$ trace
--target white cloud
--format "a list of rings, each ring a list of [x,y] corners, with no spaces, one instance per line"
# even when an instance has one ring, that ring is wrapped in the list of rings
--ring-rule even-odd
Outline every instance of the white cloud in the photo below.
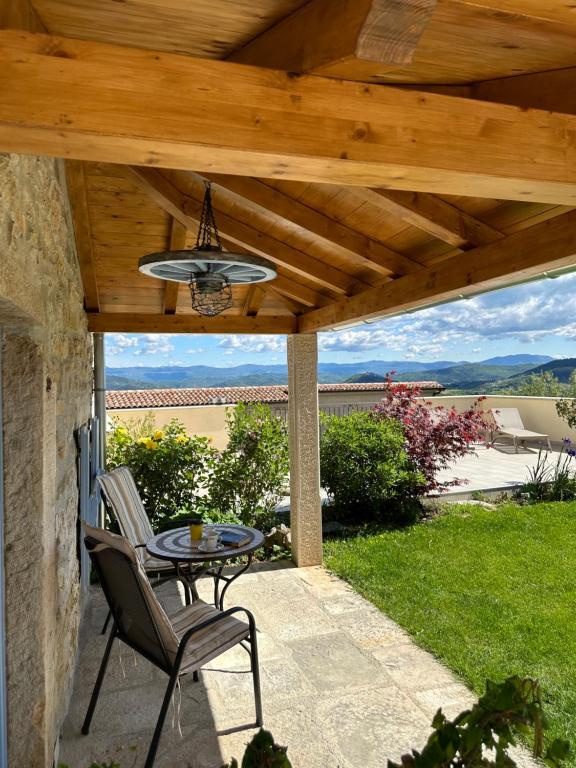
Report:
[[[120,354],[128,350],[136,348],[138,345],[138,337],[134,336],[127,336],[123,334],[112,334],[107,338],[106,349],[106,353],[112,355]]]
[[[406,359],[436,357],[440,354],[451,354],[455,347],[484,341],[513,340],[528,344],[553,336],[571,340],[576,338],[576,321],[571,322],[570,318],[576,318],[576,275],[572,274],[552,280],[543,280],[428,309],[348,330],[321,335],[319,342],[321,351],[353,353],[375,351],[402,352]],[[472,349],[475,354],[482,353],[482,345]]]
[[[286,340],[284,336],[280,335],[229,335],[221,338],[217,346],[225,350],[224,354],[230,354],[234,351],[240,351],[246,353],[272,353],[284,352],[286,348]]]

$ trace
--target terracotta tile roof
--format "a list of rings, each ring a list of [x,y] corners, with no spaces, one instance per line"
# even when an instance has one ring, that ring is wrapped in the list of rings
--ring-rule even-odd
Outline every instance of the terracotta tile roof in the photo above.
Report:
[[[272,386],[235,387],[172,389],[129,390],[108,391],[106,395],[106,406],[108,410],[121,409],[149,408],[231,404],[241,402],[263,402],[272,404],[288,402],[288,389],[286,385],[274,385]],[[384,392],[385,383],[336,383],[334,384],[318,384],[319,392]],[[417,386],[424,390],[442,391],[444,387],[437,382],[432,381],[410,382],[410,386]]]

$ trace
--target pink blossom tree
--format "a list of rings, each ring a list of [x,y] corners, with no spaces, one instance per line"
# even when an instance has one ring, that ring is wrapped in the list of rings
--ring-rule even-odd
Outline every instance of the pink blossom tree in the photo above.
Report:
[[[471,443],[484,441],[488,426],[484,419],[484,412],[478,407],[485,397],[480,397],[466,410],[459,413],[454,407],[434,406],[432,401],[422,401],[419,387],[399,382],[392,382],[392,371],[387,377],[385,394],[381,402],[374,409],[375,414],[381,418],[397,419],[403,426],[406,442],[406,450],[414,465],[424,476],[426,483],[423,489],[424,493],[443,490],[451,486],[459,485],[467,481],[459,479],[441,483],[437,479],[437,474],[442,469],[448,468],[455,459],[465,455],[472,450]]]

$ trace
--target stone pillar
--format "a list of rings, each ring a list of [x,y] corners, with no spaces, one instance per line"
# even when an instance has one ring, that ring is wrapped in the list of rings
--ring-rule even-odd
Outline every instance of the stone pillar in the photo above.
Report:
[[[290,513],[293,557],[298,567],[322,564],[322,530],[320,486],[318,388],[317,383],[317,334],[300,334],[288,336],[287,354],[288,364],[288,391],[289,395],[288,414],[290,457]]]

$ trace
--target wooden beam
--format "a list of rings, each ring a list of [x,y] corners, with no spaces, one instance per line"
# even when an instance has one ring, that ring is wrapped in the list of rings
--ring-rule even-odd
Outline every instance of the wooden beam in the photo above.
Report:
[[[401,311],[473,294],[478,291],[501,287],[539,275],[545,271],[576,265],[576,210],[508,236],[499,241],[455,256],[435,266],[401,278],[334,304],[308,313],[300,319],[299,332],[313,332],[329,329],[363,319],[378,318]]]
[[[4,0],[0,5],[0,28],[8,28],[31,31],[32,32],[47,32],[46,27],[34,9],[30,0]]]
[[[205,174],[214,183],[267,211],[295,224],[322,239],[340,251],[345,251],[347,257],[356,264],[367,267],[380,275],[388,276],[405,274],[420,269],[421,265],[400,253],[394,251],[382,243],[367,236],[284,193],[268,185],[263,181],[246,177]]]
[[[242,315],[250,317],[256,317],[266,293],[265,288],[259,285],[253,285],[248,288],[246,299],[243,306]]]
[[[394,66],[410,64],[419,41],[436,7],[436,0],[311,0],[290,15],[282,19],[229,57],[231,61],[302,73],[319,73],[350,78],[376,76]]]
[[[376,189],[378,190],[366,190],[367,199],[387,212],[449,244],[464,249],[497,241],[504,236],[501,232],[453,205],[434,195],[424,193],[395,191]]]
[[[471,97],[481,100],[576,115],[576,67],[511,77],[476,83],[469,88]]]
[[[164,281],[163,305],[162,310],[163,314],[172,315],[176,314],[180,283],[173,281]],[[170,241],[170,250],[183,250],[186,246],[187,228],[176,219],[172,218],[172,223]]]
[[[294,315],[300,315],[304,312],[304,307],[301,303],[296,301],[277,290],[269,284],[266,291],[266,292],[276,298]]]
[[[98,311],[100,306],[94,262],[93,243],[91,224],[86,188],[85,168],[83,162],[73,161],[67,161],[65,165],[68,194],[70,202],[74,228],[77,255],[84,289],[84,303],[87,311]]]
[[[229,240],[324,286],[341,295],[353,292],[355,285],[354,279],[342,272],[309,256],[286,244],[261,232],[246,221],[237,219],[220,210],[217,199],[214,204],[221,233]],[[146,192],[164,209],[189,228],[197,227],[201,214],[204,189],[202,178],[190,175],[188,178],[193,184],[194,197],[184,194],[156,169],[131,167],[122,169],[126,176]]]
[[[384,86],[361,85],[314,76],[296,78],[285,73],[220,61],[211,61],[99,43],[4,30],[0,34],[0,150],[102,161],[370,187],[390,188],[574,205],[576,201],[576,117]]]
[[[331,304],[333,300],[324,294],[300,283],[284,275],[279,275],[273,282],[275,290],[307,307],[311,308],[327,306]]]
[[[231,333],[254,334],[288,334],[295,333],[297,329],[297,318],[285,316],[243,317],[235,315],[221,315],[209,318],[195,315],[169,315],[134,313],[88,313],[88,330],[94,332],[136,333],[145,332],[170,333]]]

